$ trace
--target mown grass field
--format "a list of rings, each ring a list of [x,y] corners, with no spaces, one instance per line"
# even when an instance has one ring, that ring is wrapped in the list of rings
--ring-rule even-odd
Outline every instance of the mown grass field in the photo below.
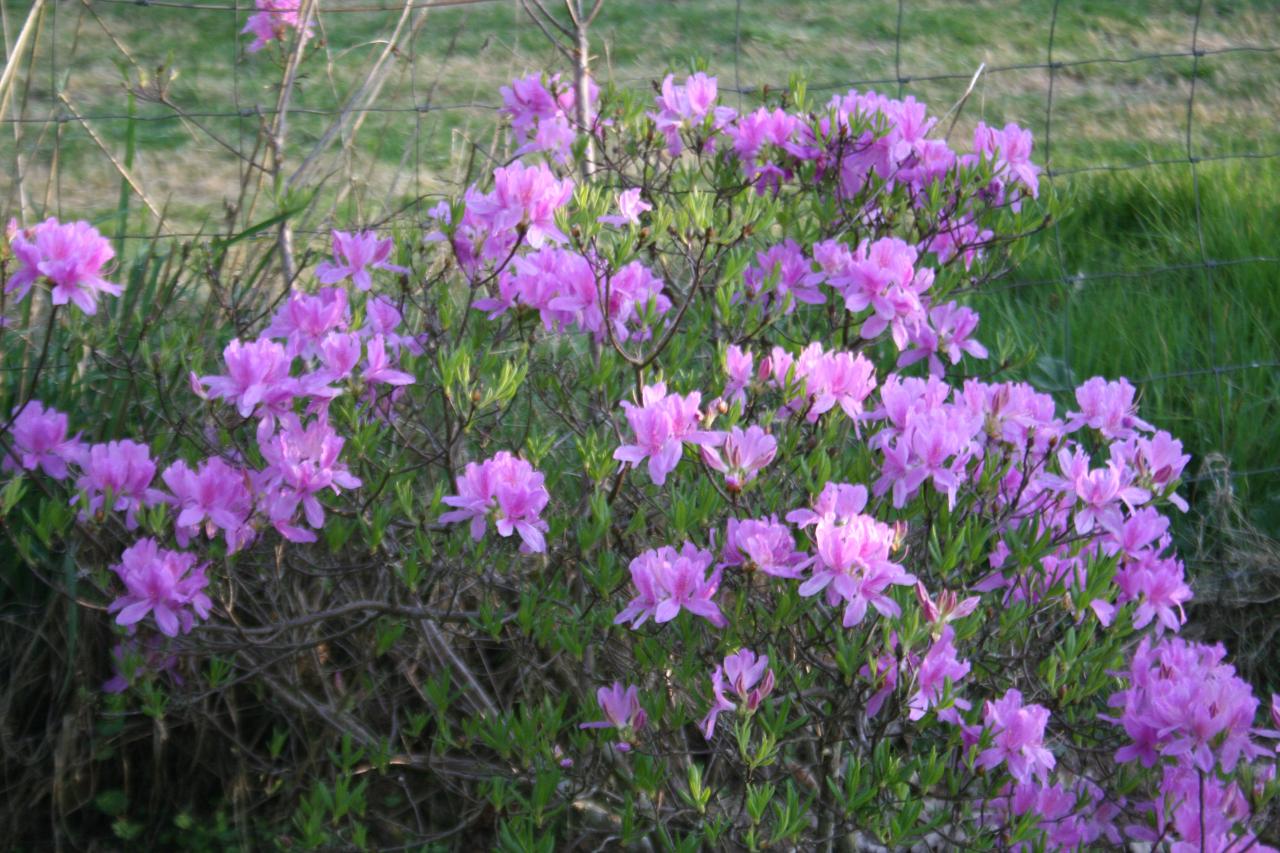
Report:
[[[1141,379],[1144,411],[1187,442],[1196,476],[1209,453],[1223,453],[1233,470],[1265,472],[1232,480],[1252,523],[1280,536],[1280,477],[1273,472],[1280,449],[1280,264],[1265,259],[1280,254],[1279,160],[1255,155],[1280,152],[1280,8],[1263,2],[1129,4],[1110,0],[999,2],[780,0],[607,0],[593,31],[597,78],[642,93],[664,70],[687,68],[696,57],[718,74],[730,103],[753,104],[760,89],[802,74],[817,97],[856,86],[916,96],[941,113],[961,96],[977,68],[986,63],[952,137],[963,139],[977,120],[1018,122],[1036,132],[1038,158],[1060,174],[1051,184],[1068,202],[1064,219],[1036,237],[1028,259],[1004,288],[978,297],[989,339],[1004,337],[1039,352],[1030,372],[1059,389],[1096,373]],[[122,179],[105,152],[122,161],[179,233],[215,227],[246,173],[243,155],[274,106],[281,65],[268,51],[247,55],[241,30],[248,13],[101,1],[50,5],[30,54],[21,60],[21,77],[1,146],[0,201],[5,217],[17,211],[16,177],[21,174],[28,212],[114,221]],[[326,216],[370,222],[457,187],[470,161],[492,149],[497,88],[514,75],[564,64],[513,0],[431,9],[410,49],[395,55],[393,70],[347,151],[326,161],[325,186],[344,188],[342,206],[323,210],[309,224],[322,232]],[[321,0],[319,54],[305,67],[290,116],[289,154],[303,158],[381,49],[398,16],[364,0]],[[32,3],[4,0],[5,30],[11,42]],[[155,224],[135,215],[129,231],[146,231]],[[1201,158],[1195,186],[1188,155]]]

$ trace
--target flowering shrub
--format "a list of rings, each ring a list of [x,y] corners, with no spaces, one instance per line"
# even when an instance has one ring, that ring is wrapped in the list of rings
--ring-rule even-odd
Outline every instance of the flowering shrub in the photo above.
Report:
[[[264,794],[294,845],[384,847],[448,837],[518,849],[651,838],[677,849],[848,846],[1058,849],[1138,841],[1176,850],[1270,849],[1276,737],[1222,650],[1178,638],[1191,590],[1168,530],[1187,456],[1177,439],[1140,419],[1127,381],[1091,378],[1066,405],[1014,378],[981,340],[976,297],[1042,215],[1030,132],[981,126],[958,151],[939,135],[923,103],[854,91],[817,104],[800,89],[743,114],[718,103],[715,77],[666,78],[653,103],[533,75],[502,90],[517,157],[430,214],[409,240],[334,230],[333,256],[279,291],[230,307],[231,340],[197,343],[157,394],[166,437],[109,436],[87,445],[92,404],[67,400],[65,414],[24,393],[3,428],[6,513],[30,502],[18,548],[33,566],[59,542],[98,542],[84,573],[119,635],[100,649],[110,691],[183,728],[211,718],[263,767]],[[50,334],[89,334],[61,305],[93,314],[111,250],[90,226],[52,221],[10,233],[3,290],[18,301],[46,290]],[[258,2],[255,49],[297,26],[296,7]],[[321,743],[333,757],[327,780],[289,772]],[[597,166],[578,173],[575,154],[589,135]],[[259,716],[248,729],[238,710],[247,696]]]

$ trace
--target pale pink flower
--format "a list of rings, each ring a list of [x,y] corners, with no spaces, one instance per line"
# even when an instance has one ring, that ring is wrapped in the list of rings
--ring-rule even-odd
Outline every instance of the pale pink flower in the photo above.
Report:
[[[602,721],[589,722],[580,724],[580,729],[605,728],[615,728],[622,739],[614,744],[615,748],[623,753],[629,751],[632,747],[630,742],[636,733],[646,726],[647,716],[638,699],[638,688],[634,685],[624,688],[621,682],[615,682],[610,688],[601,687],[597,692],[597,701],[606,718]]]
[[[774,460],[777,449],[777,440],[757,425],[752,425],[745,431],[735,426],[728,433],[714,432],[718,442],[723,441],[723,454],[714,446],[707,444],[700,447],[701,458],[708,467],[725,475],[726,487],[732,493],[740,492],[745,485],[755,479],[760,471]]]
[[[639,224],[639,219],[641,214],[652,209],[652,205],[640,199],[641,188],[631,188],[620,193],[618,197],[619,214],[611,214],[598,217],[599,222],[619,227]]]

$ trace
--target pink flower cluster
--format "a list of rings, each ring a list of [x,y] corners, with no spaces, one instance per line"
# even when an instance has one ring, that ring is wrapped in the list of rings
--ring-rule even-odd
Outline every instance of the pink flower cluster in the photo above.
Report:
[[[656,100],[656,112],[649,114],[657,129],[666,138],[668,151],[673,158],[679,156],[684,149],[682,134],[686,132],[702,130],[709,116],[713,121],[713,131],[718,131],[734,118],[736,114],[732,109],[716,106],[718,91],[716,78],[699,72],[688,77],[683,84],[676,84],[673,75],[666,75]]]
[[[652,334],[645,321],[661,316],[671,308],[671,302],[663,293],[663,282],[638,260],[630,262],[601,281],[589,260],[578,253],[551,247],[547,247],[517,258],[499,276],[499,296],[473,301],[473,308],[489,312],[490,320],[517,306],[537,310],[547,331],[562,332],[574,327],[591,334],[600,342],[611,333],[604,323],[611,323],[613,339],[622,342],[635,338],[644,340]]]
[[[699,445],[713,445],[719,442],[717,434],[699,429],[702,417],[699,407],[701,399],[701,392],[693,392],[687,395],[667,394],[665,382],[643,387],[641,404],[637,406],[627,401],[621,403],[635,438],[635,444],[624,444],[615,450],[613,458],[629,466],[637,466],[646,459],[651,480],[657,485],[663,485],[668,474],[676,468],[683,453],[684,443]]]
[[[862,513],[866,502],[866,490],[860,486],[849,487],[841,494],[840,484],[827,484],[812,510],[793,511],[787,518],[793,523],[814,524],[815,555],[811,558],[811,575],[799,588],[799,595],[808,597],[824,591],[828,606],[845,603],[842,625],[852,627],[862,623],[869,605],[885,616],[894,617],[901,615],[901,608],[888,592],[893,585],[914,585],[917,579],[890,558],[896,544],[897,534],[894,528]]]
[[[659,624],[672,621],[682,609],[706,619],[717,627],[724,627],[727,623],[714,599],[722,576],[719,568],[707,574],[713,560],[712,554],[686,541],[679,552],[668,546],[645,552],[630,561],[629,570],[637,594],[615,618],[614,625],[629,622],[634,630],[650,618]]]
[[[197,617],[202,620],[208,617],[213,603],[203,591],[208,584],[204,566],[196,566],[196,557],[191,554],[162,549],[154,539],[144,537],[123,552],[120,563],[111,568],[124,584],[127,591],[111,603],[108,612],[118,613],[116,623],[131,629],[148,615],[152,615],[160,632],[170,637],[190,632]]]
[[[745,430],[735,426],[727,433],[715,431],[715,446],[706,443],[700,447],[700,453],[703,461],[708,467],[725,475],[726,487],[730,493],[737,493],[756,478],[761,470],[774,460],[777,449],[777,440],[756,424]],[[723,447],[723,455],[717,446]]]
[[[513,80],[511,84],[500,88],[503,105],[500,111],[511,119],[512,129],[522,143],[516,151],[516,156],[539,152],[548,152],[559,163],[567,163],[571,155],[571,148],[578,134],[577,92],[570,84],[562,82],[558,74],[550,76],[532,74],[526,77]],[[588,124],[594,123],[599,92],[598,84],[587,78]]]
[[[86,315],[96,315],[98,294],[121,295],[122,287],[103,278],[103,268],[115,255],[108,241],[86,222],[61,223],[56,219],[50,218],[32,228],[21,230],[11,221],[8,228],[8,240],[19,266],[5,285],[5,293],[15,293],[18,300],[24,298],[34,284],[43,279],[49,283],[52,305],[74,304]]]
[[[1134,653],[1127,673],[1122,674],[1128,686],[1111,697],[1110,704],[1118,713],[1110,721],[1123,728],[1131,742],[1116,753],[1117,763],[1137,761],[1147,768],[1160,764],[1165,768],[1157,797],[1143,809],[1153,815],[1153,826],[1129,826],[1129,836],[1146,841],[1167,840],[1175,850],[1263,849],[1252,835],[1235,830],[1250,816],[1249,800],[1234,780],[1225,780],[1219,772],[1231,773],[1240,761],[1251,761],[1272,751],[1257,741],[1259,736],[1280,737],[1280,732],[1267,732],[1253,727],[1259,704],[1250,687],[1225,660],[1226,649],[1170,638],[1154,642],[1145,637]]]
[[[815,423],[822,415],[838,406],[856,424],[865,417],[863,403],[876,387],[875,367],[864,355],[847,352],[824,352],[821,343],[815,341],[804,348],[798,357],[793,357],[780,347],[774,347],[761,370],[767,369],[771,384],[783,392],[786,402],[780,414],[803,413],[808,423]]]
[[[522,552],[543,553],[546,549],[544,534],[549,526],[540,516],[550,500],[544,484],[544,476],[527,462],[505,451],[500,452],[481,463],[468,463],[463,474],[457,477],[458,494],[444,497],[442,502],[457,509],[442,514],[439,520],[444,523],[469,521],[472,538],[478,542],[483,536],[490,520],[494,521],[499,535],[509,537],[514,533],[520,535]]]

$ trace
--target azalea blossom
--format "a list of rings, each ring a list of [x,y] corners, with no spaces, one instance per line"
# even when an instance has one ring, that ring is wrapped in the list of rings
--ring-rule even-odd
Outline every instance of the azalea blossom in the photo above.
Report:
[[[482,463],[469,463],[457,480],[458,494],[444,497],[442,502],[457,509],[444,513],[439,520],[443,523],[470,522],[470,533],[477,542],[483,537],[489,521],[494,521],[500,535],[506,538],[517,532],[522,540],[521,551],[537,553],[546,551],[544,533],[550,528],[540,515],[549,500],[542,473],[535,470],[530,463],[505,451],[501,451]]]
[[[16,292],[16,299],[22,299],[34,283],[44,278],[50,285],[51,301],[53,305],[75,304],[85,315],[96,315],[98,294],[121,295],[122,287],[103,278],[102,269],[115,255],[108,241],[87,222],[62,223],[51,217],[33,228],[15,231],[10,238],[10,246],[19,265],[6,284],[5,293]]]
[[[334,230],[332,234],[334,261],[320,263],[316,269],[316,278],[324,284],[335,284],[350,278],[359,290],[368,291],[373,286],[369,268],[378,269],[403,275],[411,273],[408,268],[392,264],[387,261],[394,246],[392,238],[379,239],[373,231],[345,232]]]
[[[614,625],[629,622],[634,630],[650,618],[660,624],[670,621],[683,609],[706,619],[717,627],[724,627],[727,623],[714,599],[721,578],[719,567],[707,575],[713,559],[710,553],[686,541],[679,552],[668,545],[645,552],[633,559],[629,566],[632,581],[638,593],[614,619]]]
[[[212,604],[204,590],[208,584],[204,565],[196,566],[197,558],[193,554],[162,549],[154,539],[144,537],[122,554],[121,562],[111,568],[125,585],[126,591],[109,605],[108,612],[117,613],[117,624],[131,628],[149,615],[153,615],[159,632],[171,637],[190,632],[197,617],[202,620],[208,617]]]
[[[647,716],[639,701],[637,687],[633,685],[624,688],[621,682],[615,682],[610,688],[601,687],[597,692],[597,701],[606,718],[602,721],[587,722],[580,724],[580,729],[607,728],[616,728],[621,739],[613,744],[619,752],[629,752],[632,748],[630,741],[634,739],[634,735],[646,726]]]

